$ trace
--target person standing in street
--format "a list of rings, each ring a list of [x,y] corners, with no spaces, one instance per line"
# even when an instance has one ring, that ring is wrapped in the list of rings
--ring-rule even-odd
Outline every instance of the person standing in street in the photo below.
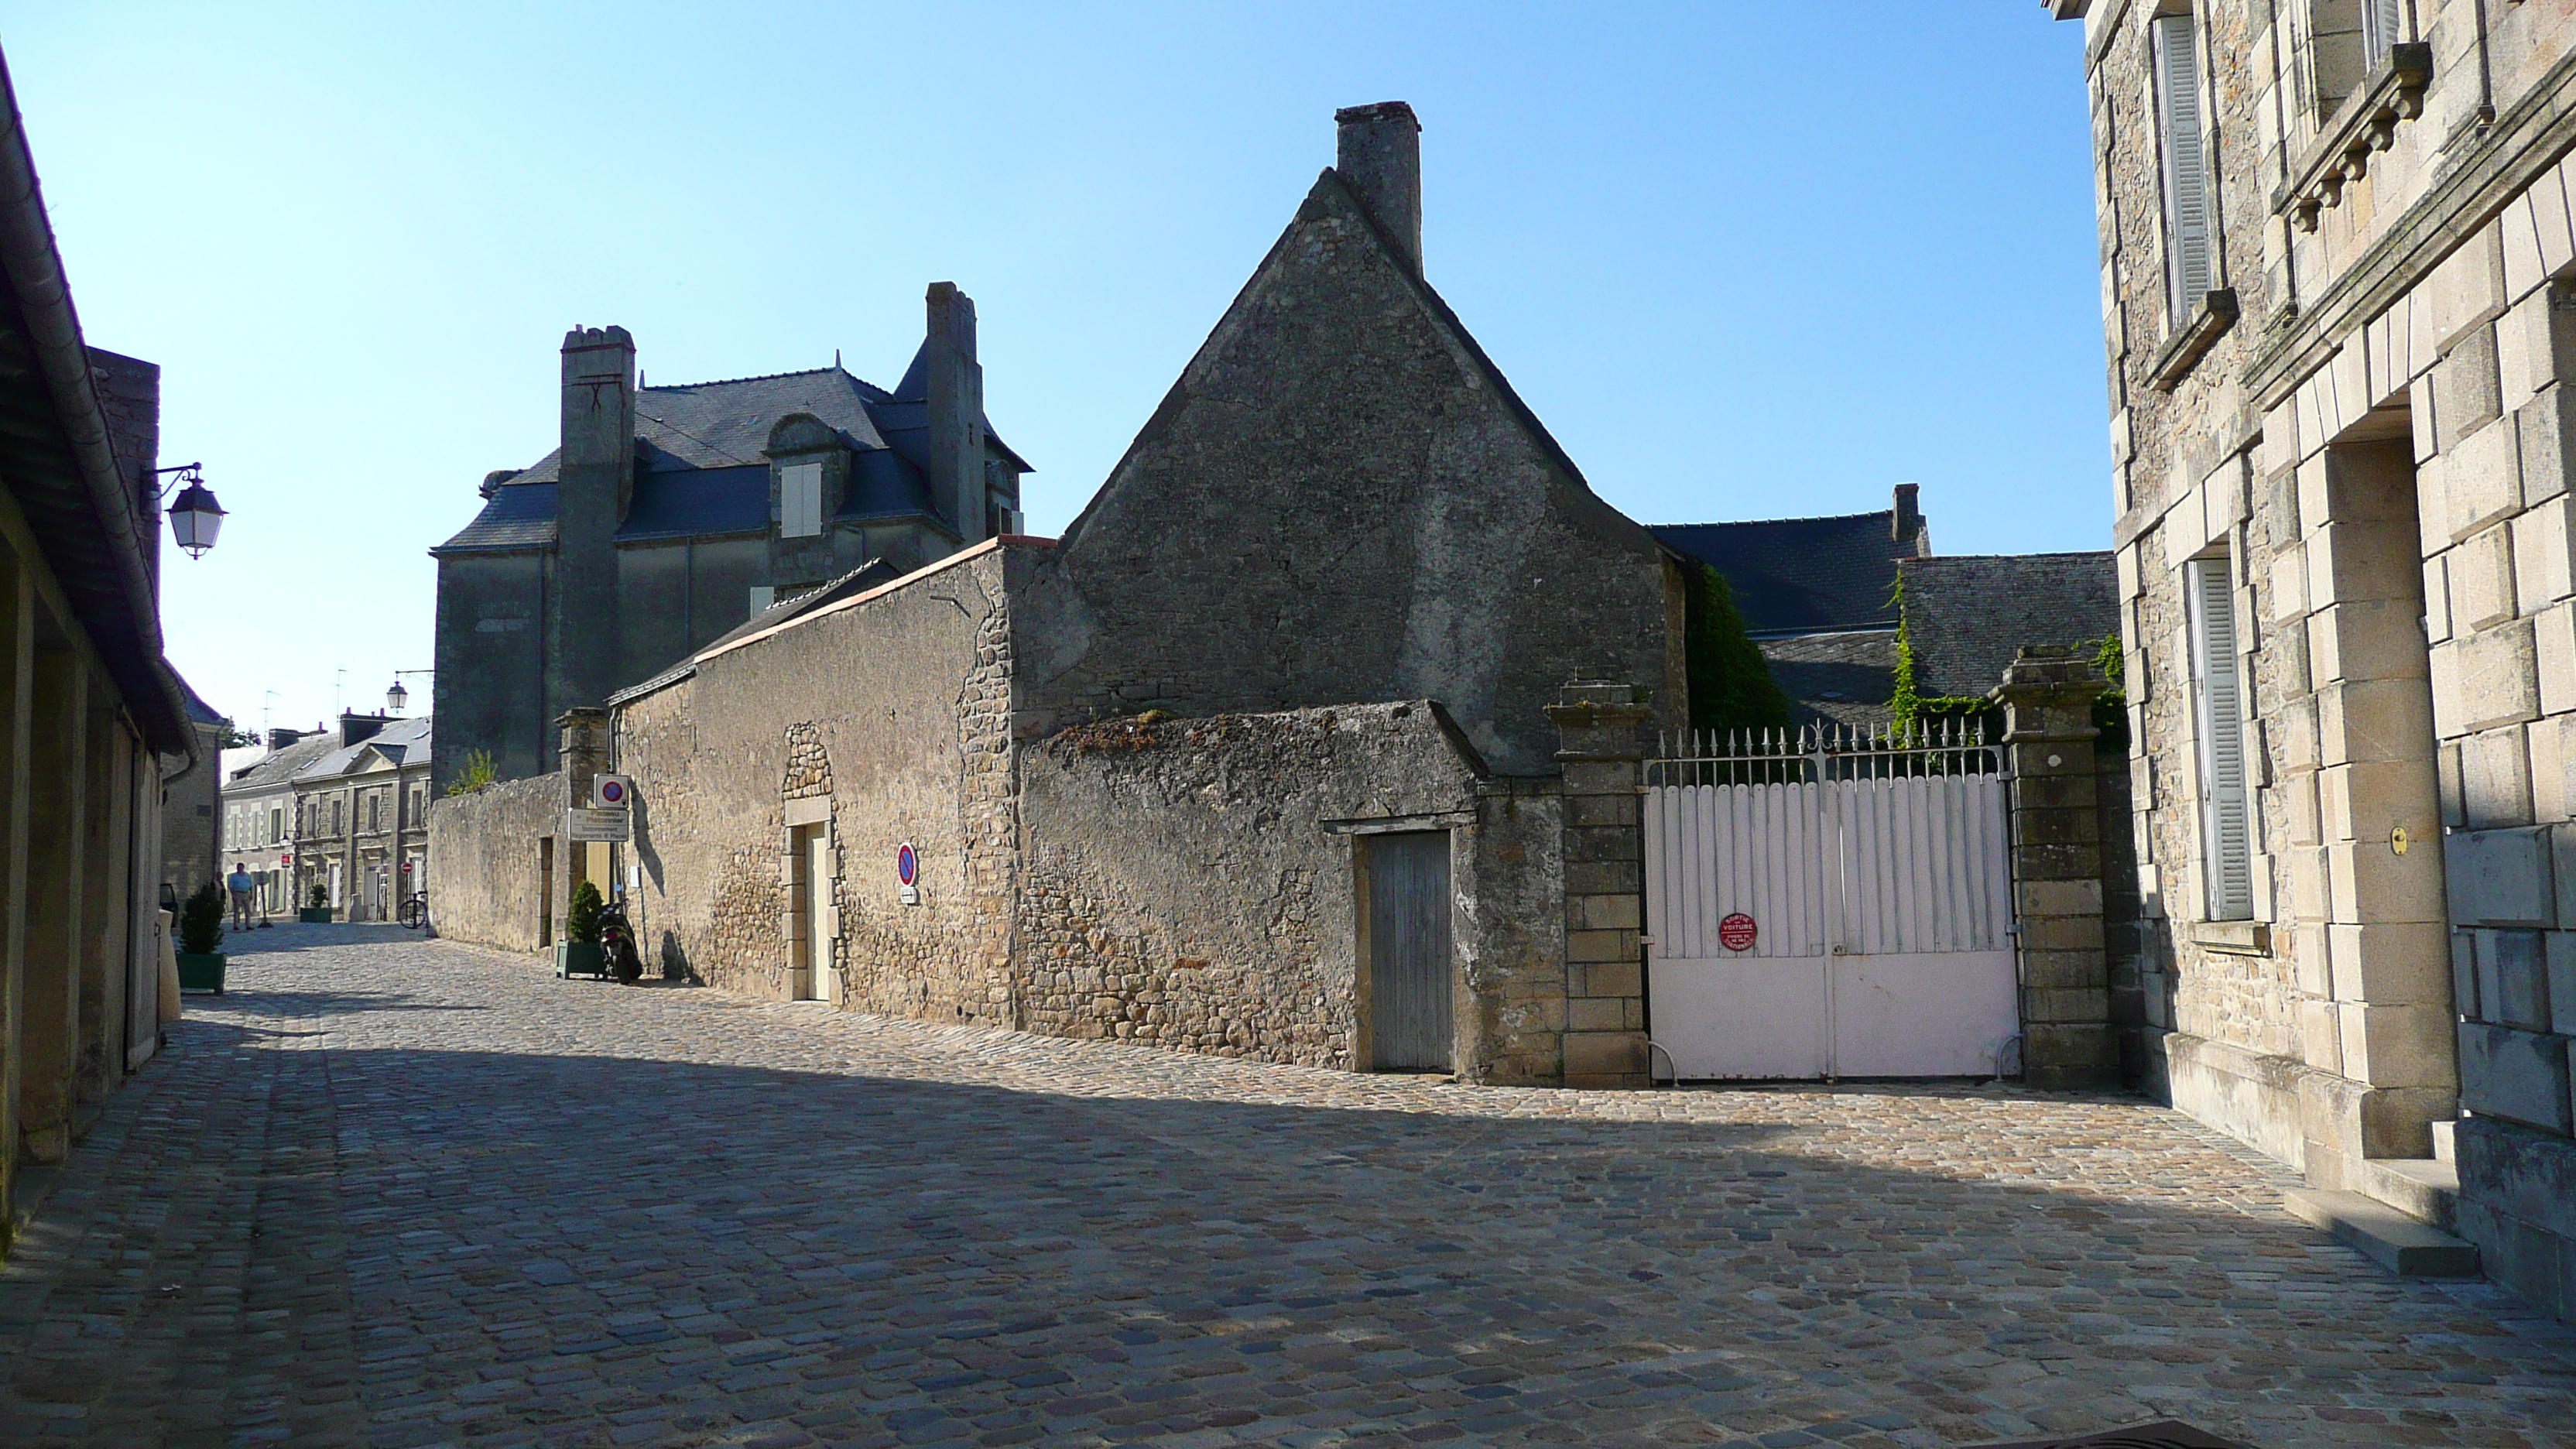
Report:
[[[257,882],[247,871],[244,863],[237,861],[234,870],[226,881],[232,905],[232,924],[235,929],[248,929],[252,927],[253,896]]]

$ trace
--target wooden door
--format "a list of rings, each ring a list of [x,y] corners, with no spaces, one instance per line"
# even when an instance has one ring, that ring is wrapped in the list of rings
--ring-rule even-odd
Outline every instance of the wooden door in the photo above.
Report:
[[[1366,837],[1370,1026],[1373,1067],[1390,1071],[1441,1072],[1453,1070],[1454,972],[1451,955],[1449,833],[1436,831],[1385,834]]]

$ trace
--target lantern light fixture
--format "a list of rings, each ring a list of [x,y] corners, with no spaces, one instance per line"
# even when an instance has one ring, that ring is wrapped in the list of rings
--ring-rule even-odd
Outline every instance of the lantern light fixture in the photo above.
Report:
[[[226,512],[203,480],[201,462],[154,470],[157,474],[177,473],[168,487],[160,490],[160,497],[168,503],[168,514],[176,543],[193,558],[198,558],[214,546]],[[178,489],[176,499],[169,499],[169,489]]]
[[[385,700],[388,715],[400,716],[407,705],[411,692],[401,683],[404,677],[414,675],[427,675],[436,673],[434,669],[395,670],[394,682],[386,693]]]

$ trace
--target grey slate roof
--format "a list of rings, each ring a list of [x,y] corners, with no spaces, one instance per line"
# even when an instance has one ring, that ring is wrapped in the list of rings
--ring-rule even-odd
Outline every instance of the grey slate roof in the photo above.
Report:
[[[186,712],[191,723],[198,725],[220,725],[226,723],[225,717],[198,695],[191,684],[181,677],[179,683],[183,695]]]
[[[1822,633],[1762,640],[1758,643],[1774,678],[1792,702],[1792,723],[1801,726],[1814,723],[1877,724],[1891,719],[1895,683],[1896,635],[1892,628]]]
[[[901,571],[881,559],[873,559],[822,586],[776,603],[693,652],[693,660],[751,634],[780,625],[822,606],[861,593],[902,576]],[[638,693],[648,693],[665,681],[657,678],[637,687]]]
[[[1863,628],[1893,628],[1897,622],[1893,596],[1897,558],[1915,552],[1911,543],[1900,549],[1893,539],[1893,510],[1854,515],[1709,524],[1656,525],[1650,531],[1667,546],[1709,564],[1727,579],[1748,631],[1757,637]]]
[[[310,736],[278,750],[274,750],[232,778],[223,782],[221,788],[226,793],[249,791],[286,784],[315,762],[338,748],[336,730]]]
[[[552,482],[504,485],[496,489],[474,521],[434,552],[461,550],[506,550],[547,547],[554,543],[557,484]]]
[[[398,767],[428,762],[432,741],[432,717],[426,715],[391,721],[376,733],[355,743],[331,749],[292,776],[300,782],[316,781],[350,773],[367,751],[374,750]]]
[[[1903,600],[1907,638],[1914,655],[1917,691],[1926,695],[1981,695],[1995,686],[2020,647],[2027,644],[2069,645],[2098,640],[2119,630],[2118,583],[2114,556],[2107,551],[2006,556],[1970,556],[1911,559],[1903,562]]]
[[[855,455],[853,474],[839,519],[886,519],[932,515],[924,471],[927,424],[926,363],[918,353],[902,387],[891,395],[838,367],[683,385],[640,387],[636,396],[638,468],[627,517],[616,536],[623,540],[761,532],[769,525],[769,479],[763,451],[779,418],[806,413],[836,432]],[[501,483],[476,519],[433,552],[502,551],[550,547],[554,541],[559,449]],[[989,429],[988,442],[1023,472],[1034,471]]]

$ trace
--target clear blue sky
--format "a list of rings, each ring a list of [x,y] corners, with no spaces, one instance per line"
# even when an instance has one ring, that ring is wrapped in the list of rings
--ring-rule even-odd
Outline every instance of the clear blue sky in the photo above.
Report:
[[[172,657],[211,701],[243,722],[311,723],[332,710],[341,669],[352,705],[376,703],[395,669],[429,666],[436,572],[424,552],[470,519],[486,471],[533,464],[555,441],[558,342],[572,324],[628,326],[649,380],[680,382],[828,365],[837,347],[858,375],[891,385],[918,342],[924,284],[952,278],[977,298],[990,416],[1031,461],[1029,524],[1052,533],[1079,511],[1332,156],[1335,106],[1404,98],[1424,120],[1426,271],[1606,499],[1648,523],[1810,515],[1883,509],[1892,483],[1918,481],[1942,553],[2107,547],[2108,454],[2080,32],[2030,3],[1596,6],[1467,4],[166,6],[12,4],[1,34],[88,339],[164,366],[164,462],[201,459],[231,515],[220,548],[196,563],[169,551],[165,603]]]

